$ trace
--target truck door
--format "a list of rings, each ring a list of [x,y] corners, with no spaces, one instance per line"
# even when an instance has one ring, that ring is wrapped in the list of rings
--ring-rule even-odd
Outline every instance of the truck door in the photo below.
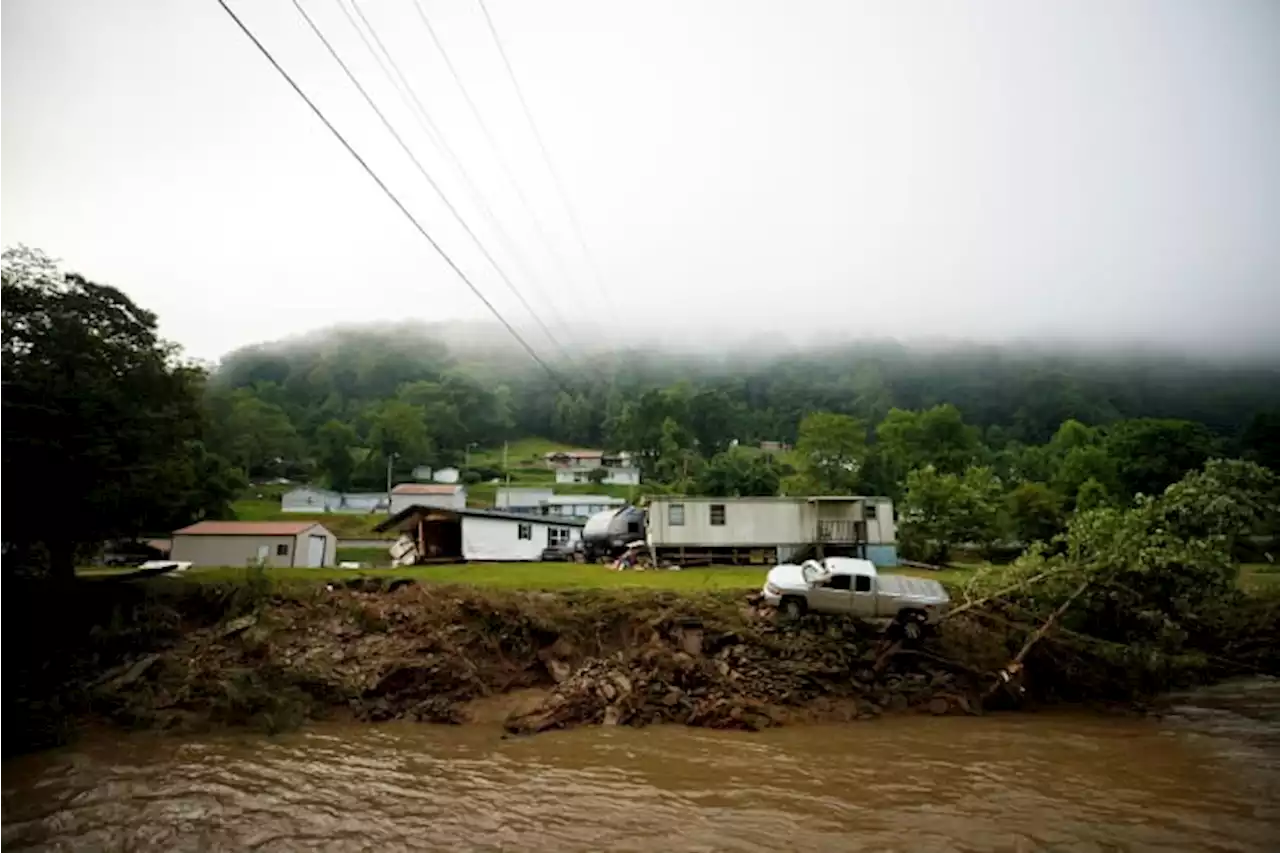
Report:
[[[838,613],[842,614],[850,612],[852,601],[851,576],[847,574],[837,574],[829,577],[824,581],[810,590],[809,597],[810,610],[825,613]]]
[[[859,574],[852,576],[853,582],[850,609],[853,614],[860,617],[869,618],[877,616],[877,599],[874,580],[870,575]]]

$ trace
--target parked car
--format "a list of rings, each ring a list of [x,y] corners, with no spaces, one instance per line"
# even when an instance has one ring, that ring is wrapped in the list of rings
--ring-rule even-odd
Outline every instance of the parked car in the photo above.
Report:
[[[913,639],[920,637],[925,627],[938,621],[950,603],[950,597],[945,588],[935,580],[899,575],[880,575],[874,564],[865,559],[830,557],[823,560],[809,560],[800,565],[786,564],[778,565],[768,573],[763,592],[764,601],[777,608],[784,618],[795,619],[807,613],[838,614],[869,618],[887,618],[900,622],[907,637]]]
[[[548,562],[574,562],[579,561],[582,553],[582,540],[574,540],[558,545],[549,546],[542,551],[540,560]]]

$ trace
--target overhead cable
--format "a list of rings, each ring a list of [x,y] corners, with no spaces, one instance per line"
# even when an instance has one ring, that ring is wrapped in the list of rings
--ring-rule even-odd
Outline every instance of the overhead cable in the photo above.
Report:
[[[532,359],[566,392],[572,393],[562,378],[537,353],[512,325],[483,294],[466,274],[412,214],[394,193],[369,165],[280,64],[265,46],[231,8],[225,0],[215,0],[232,20],[325,126],[389,199],[489,311],[511,335]]]
[[[566,190],[532,114],[529,106],[484,0],[477,0],[497,49],[522,108],[524,114],[567,214],[573,231],[593,276],[597,287],[612,314],[615,310],[611,297],[602,284],[597,266],[584,238],[580,224]]]
[[[563,256],[550,236],[540,217],[526,195],[488,125],[471,95],[429,19],[421,0],[413,0],[418,15],[455,82],[471,113],[503,170],[508,183],[530,217],[542,241],[546,246],[562,275],[568,280],[574,279]]]
[[[556,348],[569,360],[573,359],[483,244],[398,132],[298,0],[292,0],[294,6],[310,28],[380,120],[385,128],[389,132],[423,177],[427,181],[485,258],[495,270],[508,289],[524,307]]]

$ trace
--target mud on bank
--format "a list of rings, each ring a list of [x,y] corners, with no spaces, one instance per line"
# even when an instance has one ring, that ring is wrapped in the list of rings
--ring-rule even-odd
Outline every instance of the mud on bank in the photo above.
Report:
[[[7,678],[6,752],[43,746],[66,738],[76,723],[99,719],[130,727],[193,730],[219,726],[250,726],[276,731],[334,715],[373,721],[404,719],[441,723],[468,723],[476,701],[538,688],[539,702],[526,701],[504,722],[509,732],[526,733],[584,724],[642,725],[662,721],[709,727],[755,729],[799,720],[872,718],[883,713],[978,713],[994,704],[1142,700],[1158,689],[1210,679],[1216,674],[1208,658],[1175,671],[1065,651],[1049,639],[1025,659],[1025,692],[993,690],[993,675],[1022,643],[1025,634],[997,630],[978,613],[957,618],[913,649],[894,644],[875,626],[855,620],[810,617],[784,626],[741,593],[680,594],[662,591],[519,592],[372,582],[369,589],[263,588],[170,581],[81,588],[75,601],[63,601],[61,624],[91,625],[87,632],[52,636],[36,614],[24,621],[52,647],[39,667],[19,667],[21,686]],[[6,642],[6,671],[12,674],[14,643]]]

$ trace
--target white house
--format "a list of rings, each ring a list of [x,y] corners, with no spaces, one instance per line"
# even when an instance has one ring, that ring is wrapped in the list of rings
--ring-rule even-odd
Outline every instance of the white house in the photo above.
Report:
[[[259,560],[269,567],[329,567],[335,564],[337,541],[335,535],[317,522],[279,522],[203,521],[173,532],[170,559],[199,566],[244,566]]]
[[[494,561],[538,561],[544,549],[580,539],[584,522],[576,519],[554,519],[523,514],[476,509],[446,509],[412,505],[376,527],[379,532],[398,531],[402,536],[391,549],[397,565],[425,562]]]
[[[447,467],[435,470],[431,477],[435,483],[448,484],[453,484],[458,482],[460,474],[459,469],[452,467]]]
[[[505,487],[496,489],[495,498],[495,509],[511,512],[524,512],[541,514],[541,508],[544,502],[554,496],[554,490],[550,488],[516,487]]]
[[[282,512],[314,513],[373,513],[387,510],[387,496],[384,492],[368,493],[346,493],[310,486],[304,486],[285,492],[281,499]]]
[[[599,482],[610,485],[640,485],[640,469],[633,467],[602,467],[567,466],[556,469],[556,482],[563,484],[586,484],[592,482],[591,475],[598,470],[605,471],[605,477]]]
[[[649,500],[646,519],[648,539],[657,551],[678,555],[701,554],[715,560],[737,560],[762,555],[769,561],[785,560],[805,546],[821,546],[828,549],[849,551],[883,566],[897,565],[896,530],[892,501],[888,497],[856,496],[716,498],[698,497],[656,496]]]
[[[403,483],[395,486],[391,491],[389,512],[393,515],[413,506],[425,506],[452,509],[464,509],[466,505],[466,489],[464,485]]]
[[[626,504],[625,499],[604,495],[553,495],[540,503],[541,514],[547,516],[586,518],[607,509],[616,509]]]

